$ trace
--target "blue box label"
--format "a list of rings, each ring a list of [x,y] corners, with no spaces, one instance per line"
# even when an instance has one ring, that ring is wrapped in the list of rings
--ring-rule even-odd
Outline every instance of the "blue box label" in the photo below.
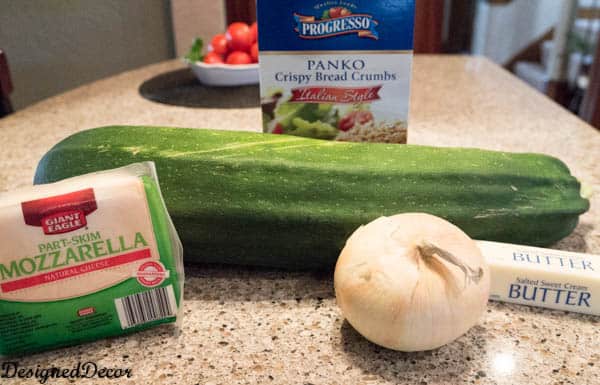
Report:
[[[414,0],[391,0],[383,1],[355,0],[351,1],[341,0],[311,1],[283,0],[258,0],[257,7],[259,18],[259,45],[262,51],[348,50],[413,50]]]

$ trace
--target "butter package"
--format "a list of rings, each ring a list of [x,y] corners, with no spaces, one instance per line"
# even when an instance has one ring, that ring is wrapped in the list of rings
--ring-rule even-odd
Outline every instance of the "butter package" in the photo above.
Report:
[[[34,352],[137,331],[160,324],[176,322],[182,306],[183,273],[182,248],[163,201],[153,163],[148,162],[72,178],[55,183],[0,194],[0,225],[2,241],[0,248],[0,355],[12,355]]]
[[[600,315],[600,256],[556,250],[484,241],[477,241],[478,245],[490,267],[491,280],[490,299],[499,301],[595,315]]]
[[[286,134],[340,141],[406,143],[413,44],[414,0],[371,1],[367,0],[257,0],[259,40],[260,86],[264,133]]]

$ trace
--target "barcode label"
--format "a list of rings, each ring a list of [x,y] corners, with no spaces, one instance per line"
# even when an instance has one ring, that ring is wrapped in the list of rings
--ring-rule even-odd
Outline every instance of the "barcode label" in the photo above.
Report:
[[[115,304],[122,329],[128,328],[149,322],[174,316],[176,312],[176,301],[172,285],[154,289],[115,299]]]

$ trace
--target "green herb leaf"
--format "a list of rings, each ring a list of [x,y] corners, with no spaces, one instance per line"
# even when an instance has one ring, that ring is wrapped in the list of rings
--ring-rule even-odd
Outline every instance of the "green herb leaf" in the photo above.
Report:
[[[333,139],[337,135],[338,131],[336,128],[329,124],[321,121],[310,122],[299,117],[295,117],[292,121],[293,127],[294,128],[290,133],[295,134],[293,135],[308,137],[324,139]]]
[[[191,62],[203,61],[202,49],[203,47],[203,42],[201,38],[196,38],[193,43],[189,51],[185,56],[185,60],[186,59]]]

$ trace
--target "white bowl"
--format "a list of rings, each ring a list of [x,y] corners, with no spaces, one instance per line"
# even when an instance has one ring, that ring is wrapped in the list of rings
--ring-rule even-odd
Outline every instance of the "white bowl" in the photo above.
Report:
[[[206,85],[213,86],[238,86],[255,84],[259,84],[259,64],[253,64],[234,65],[224,64],[208,64],[201,62],[187,62],[200,82]]]

